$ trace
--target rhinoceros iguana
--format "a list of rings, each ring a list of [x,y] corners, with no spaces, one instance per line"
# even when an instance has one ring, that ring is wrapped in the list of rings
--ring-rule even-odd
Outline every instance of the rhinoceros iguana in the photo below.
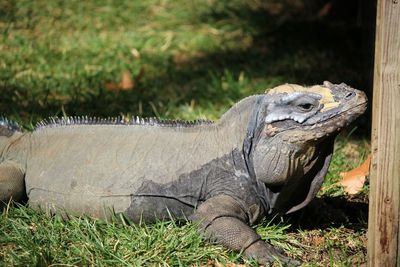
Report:
[[[261,263],[267,263],[276,259],[291,264],[299,263],[283,255],[264,241],[250,226],[267,215],[293,212],[303,207],[314,198],[321,186],[328,169],[332,153],[334,139],[340,129],[347,125],[365,111],[367,100],[364,93],[342,83],[337,85],[326,82],[320,86],[305,87],[289,84],[276,87],[263,94],[250,96],[237,103],[215,123],[204,121],[197,122],[163,121],[155,119],[99,119],[83,117],[60,118],[40,123],[33,132],[21,132],[17,125],[5,119],[0,120],[0,200],[7,202],[11,197],[16,201],[26,196],[30,206],[52,212],[75,214],[85,214],[106,219],[112,213],[121,213],[135,222],[142,220],[149,222],[165,218],[188,218],[198,222],[205,236],[222,244],[228,248],[239,251]]]

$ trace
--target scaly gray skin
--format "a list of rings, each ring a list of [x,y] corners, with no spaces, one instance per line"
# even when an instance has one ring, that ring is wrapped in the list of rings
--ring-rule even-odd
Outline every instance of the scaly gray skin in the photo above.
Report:
[[[263,241],[250,226],[266,216],[277,213],[289,213],[304,207],[317,193],[327,172],[332,153],[334,138],[339,130],[365,111],[367,100],[363,93],[344,84],[334,85],[326,81],[322,86],[304,87],[296,85],[283,85],[272,89],[264,94],[247,97],[235,105],[215,123],[200,122],[188,123],[179,122],[102,120],[86,118],[55,119],[40,124],[34,132],[21,132],[16,125],[2,119],[0,125],[0,200],[7,202],[11,197],[16,201],[26,196],[30,205],[51,212],[88,215],[107,219],[112,213],[122,213],[135,222],[142,220],[152,222],[157,218],[189,218],[200,223],[200,227],[207,237],[257,260],[265,265],[276,260],[295,265],[300,263],[284,256],[271,246]]]

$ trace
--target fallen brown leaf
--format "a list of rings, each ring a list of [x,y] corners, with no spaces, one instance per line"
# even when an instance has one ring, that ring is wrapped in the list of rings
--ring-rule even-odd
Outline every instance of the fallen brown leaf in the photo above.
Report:
[[[122,73],[120,85],[121,90],[129,90],[133,89],[135,85],[134,81],[131,76],[131,74],[127,71],[125,71]]]
[[[350,171],[340,173],[342,180],[337,183],[339,185],[344,187],[345,192],[349,194],[349,195],[353,195],[359,193],[361,190],[365,182],[367,174],[368,176],[369,174],[369,170],[371,159],[371,155],[369,155],[365,161],[358,167]]]
[[[133,90],[139,81],[144,75],[144,68],[142,67],[139,71],[135,78],[133,80],[131,74],[127,71],[122,72],[121,76],[121,80],[118,84],[114,83],[107,83],[105,86],[108,91],[124,91]]]
[[[128,71],[124,71],[121,75],[121,80],[118,84],[116,83],[107,83],[105,86],[108,91],[122,91],[131,90],[133,89],[135,85],[133,79],[132,81],[131,75]]]

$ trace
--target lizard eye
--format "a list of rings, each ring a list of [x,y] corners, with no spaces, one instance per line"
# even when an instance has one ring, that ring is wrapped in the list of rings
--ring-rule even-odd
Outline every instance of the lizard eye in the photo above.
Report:
[[[348,100],[352,98],[355,94],[355,92],[349,92],[345,95],[345,99]]]
[[[304,111],[308,111],[312,110],[313,106],[314,108],[313,104],[309,103],[302,103],[297,105],[300,110]]]

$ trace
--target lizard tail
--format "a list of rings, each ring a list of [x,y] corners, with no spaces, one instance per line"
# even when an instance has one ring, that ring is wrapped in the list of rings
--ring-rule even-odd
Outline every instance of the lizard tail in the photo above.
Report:
[[[7,119],[8,118],[0,117],[0,136],[7,136],[7,137],[12,135],[16,132],[20,132],[21,130],[21,129],[17,123]]]

